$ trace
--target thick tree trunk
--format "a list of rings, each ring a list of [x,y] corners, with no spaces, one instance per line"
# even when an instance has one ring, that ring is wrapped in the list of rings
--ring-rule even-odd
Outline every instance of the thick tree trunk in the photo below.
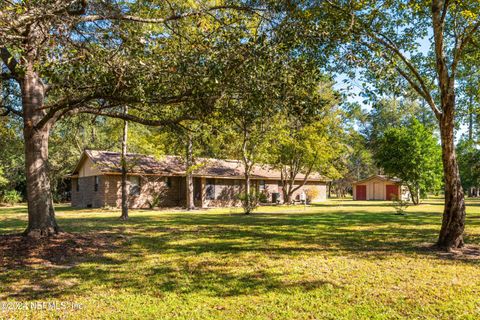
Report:
[[[25,156],[28,214],[28,226],[24,233],[25,235],[33,237],[43,237],[55,234],[59,232],[59,228],[56,221],[48,173],[48,143],[49,135],[52,123],[48,122],[40,127],[36,127],[46,113],[42,108],[44,100],[44,87],[41,81],[33,70],[33,66],[29,65],[21,83],[24,124]]]
[[[287,192],[287,194],[285,196],[285,203],[289,205],[291,204],[292,199],[291,194]]]
[[[128,121],[124,121],[124,126],[123,130],[122,143],[121,165],[122,169],[121,182],[121,209],[122,211],[120,219],[123,220],[128,220],[129,216],[128,190],[128,184],[127,177],[128,179],[127,160],[127,153],[128,131]],[[125,114],[128,113],[128,107],[125,107]]]
[[[283,194],[284,204],[290,205],[291,203],[293,191],[292,193],[292,185],[290,180],[282,179],[282,185],[283,183],[282,190]]]
[[[288,181],[287,192],[287,204],[291,204],[293,199],[293,195],[294,193],[298,188],[295,189],[294,186],[294,181],[295,180],[291,179]]]
[[[292,205],[293,193],[290,189],[287,194],[286,200],[288,201],[286,202],[290,205],[291,203]]]
[[[283,204],[289,203],[287,201],[288,195],[286,183],[286,181],[283,177],[282,175],[282,181],[281,179],[282,184],[282,188]]]
[[[454,131],[454,117],[453,113],[454,103],[452,99],[451,104],[444,107],[444,113],[440,120],[440,128],[442,144],[442,157],[444,170],[445,194],[445,204],[442,222],[442,225],[437,244],[441,247],[447,249],[462,247],[464,243],[463,238],[465,223],[465,209],[464,194],[461,183],[455,150]]]
[[[193,163],[193,144],[191,136],[188,137],[188,138],[186,150],[186,204],[187,210],[193,210],[195,209],[194,198],[194,187],[193,178],[191,170]]]

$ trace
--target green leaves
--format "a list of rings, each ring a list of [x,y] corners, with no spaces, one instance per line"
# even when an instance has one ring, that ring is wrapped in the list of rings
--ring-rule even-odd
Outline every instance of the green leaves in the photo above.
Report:
[[[480,151],[477,144],[473,141],[468,140],[464,139],[457,145],[457,150],[459,166],[460,173],[462,180],[462,185],[466,191],[472,188],[477,188],[480,184]]]
[[[4,187],[9,182],[7,178],[5,178],[4,173],[4,169],[1,165],[0,168],[0,188]]]
[[[383,168],[386,174],[391,176],[400,178],[408,186],[412,192],[413,196],[418,192],[425,196],[427,192],[436,191],[440,189],[442,181],[442,168],[441,149],[436,138],[433,134],[432,130],[424,126],[417,119],[412,119],[406,126],[395,128],[388,128],[379,139],[374,150],[374,156],[378,167]]]

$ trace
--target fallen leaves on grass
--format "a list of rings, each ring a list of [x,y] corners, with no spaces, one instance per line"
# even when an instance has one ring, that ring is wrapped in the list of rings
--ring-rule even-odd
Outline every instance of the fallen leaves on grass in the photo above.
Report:
[[[40,265],[49,265],[64,266],[73,265],[84,257],[90,257],[111,250],[114,246],[114,238],[110,235],[98,233],[79,234],[63,232],[54,236],[38,239],[34,239],[29,237],[25,237],[20,234],[6,235],[0,235],[0,267],[12,268],[25,266]]]
[[[429,244],[421,244],[420,248],[428,252],[428,251],[436,253],[438,257],[443,259],[462,260],[480,260],[480,245],[468,244],[465,245],[461,248],[455,249],[451,249],[448,251],[435,245]]]

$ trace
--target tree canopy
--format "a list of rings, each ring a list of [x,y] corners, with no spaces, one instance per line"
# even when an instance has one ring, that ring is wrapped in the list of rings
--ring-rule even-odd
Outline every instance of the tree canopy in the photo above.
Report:
[[[441,149],[431,129],[424,126],[417,119],[412,119],[407,125],[397,128],[388,128],[378,140],[374,155],[377,165],[383,169],[388,176],[400,178],[404,184],[408,187],[414,204],[418,204],[421,196],[426,196],[427,192],[439,191],[442,182],[441,153]]]

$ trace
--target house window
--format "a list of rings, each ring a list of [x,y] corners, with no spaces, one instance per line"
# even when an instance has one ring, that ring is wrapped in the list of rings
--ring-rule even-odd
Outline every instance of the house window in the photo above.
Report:
[[[94,176],[94,191],[97,192],[99,187],[99,178],[98,176]]]
[[[129,177],[130,187],[130,195],[135,196],[139,195],[140,193],[140,177],[138,176],[131,176]]]
[[[214,200],[215,198],[215,179],[206,179],[206,187],[205,192],[207,201],[208,200]]]
[[[262,192],[266,190],[265,180],[260,180],[259,183],[259,191]]]

